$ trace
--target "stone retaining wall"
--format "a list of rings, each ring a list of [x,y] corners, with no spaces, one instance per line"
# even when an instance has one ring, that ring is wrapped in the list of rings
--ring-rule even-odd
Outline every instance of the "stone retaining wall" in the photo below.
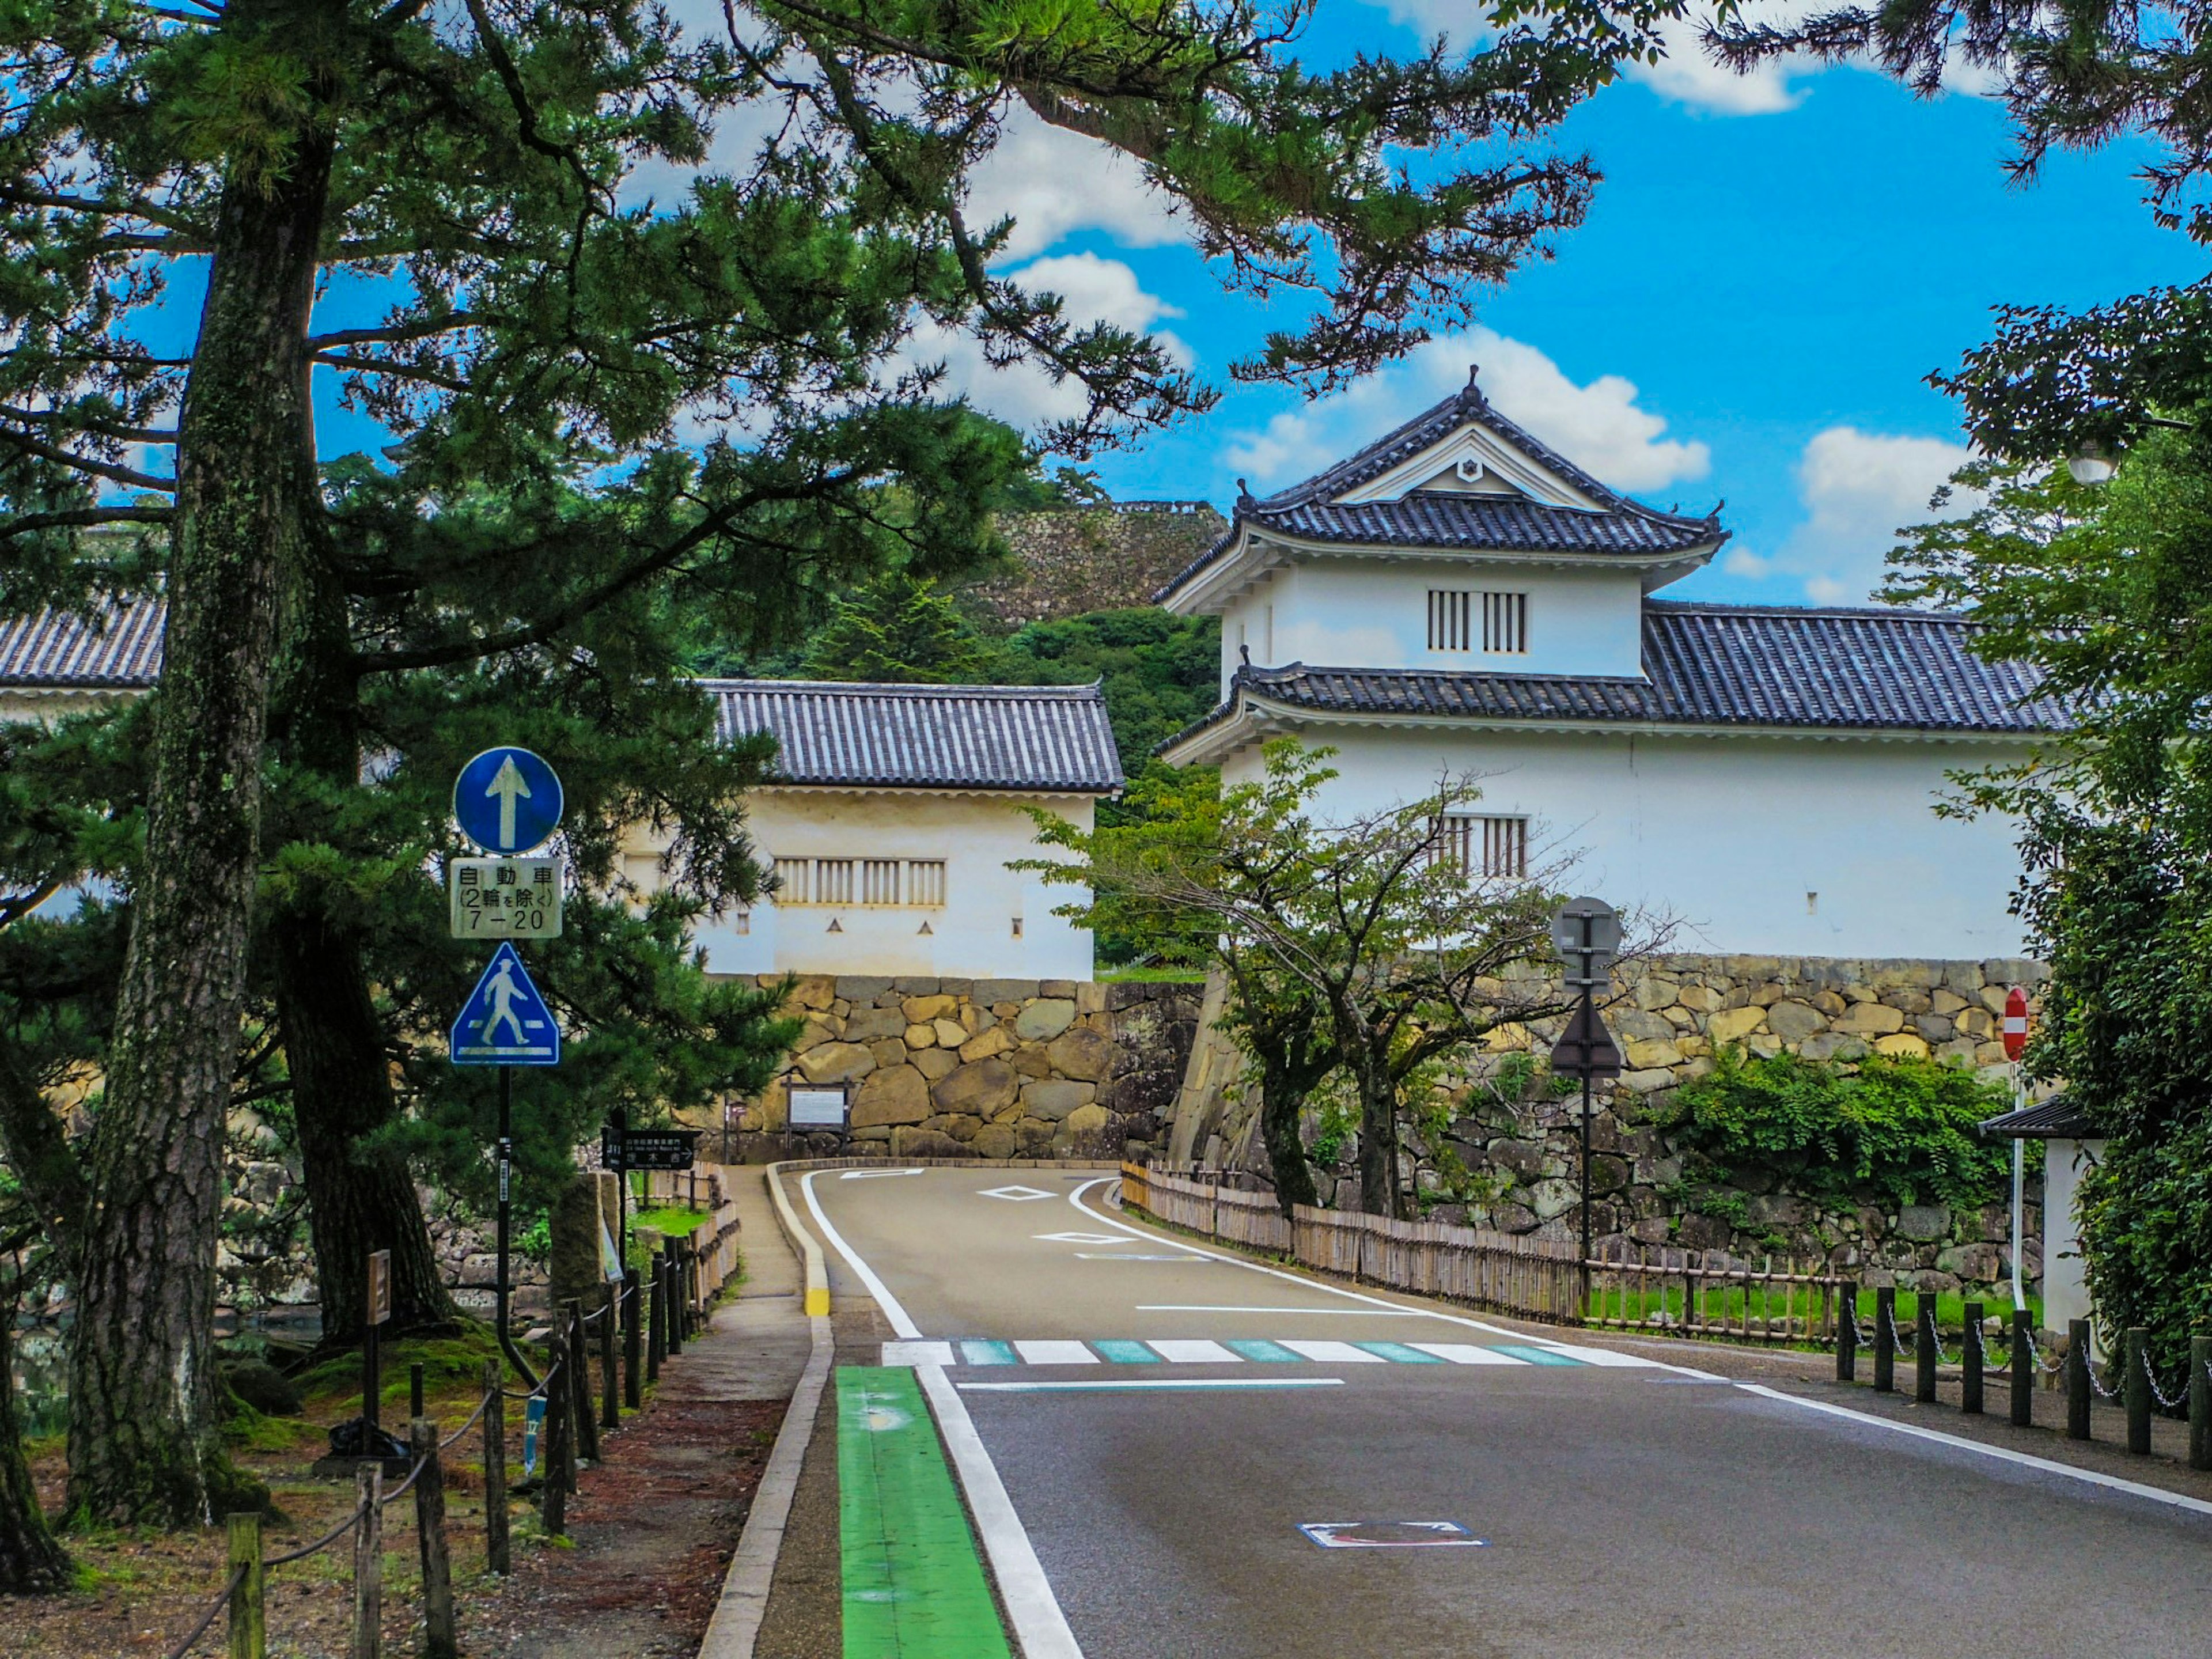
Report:
[[[1625,966],[1607,1016],[1629,1068],[1598,1093],[1592,1131],[1595,1236],[1613,1249],[1680,1245],[1739,1262],[1793,1254],[1819,1256],[1856,1271],[1867,1281],[1937,1290],[1996,1286],[2010,1274],[2007,1204],[1954,1213],[1939,1206],[1885,1206],[1869,1193],[1847,1209],[1822,1209],[1778,1175],[1738,1189],[1692,1182],[1668,1128],[1674,1090],[1711,1070],[1714,1048],[1731,1042],[1762,1056],[1788,1051],[1847,1066],[1871,1054],[1934,1057],[1995,1073],[2005,1063],[1999,1028],[2008,986],[2041,987],[2048,969],[2033,961],[1920,961],[1675,955]],[[1501,1028],[1461,1076],[1446,1079],[1453,1115],[1436,1146],[1411,1143],[1401,1178],[1423,1191],[1436,1218],[1516,1233],[1571,1239],[1579,1217],[1579,1100],[1512,1084],[1527,1068],[1508,1056],[1548,1052],[1563,1021]],[[1220,991],[1212,987],[1166,1147],[1169,1159],[1264,1173],[1267,1164],[1256,1139],[1257,1104],[1236,1088],[1242,1060],[1214,1024]],[[2030,1158],[2023,1276],[2036,1280],[2041,1271],[2041,1158]],[[1347,1166],[1334,1180],[1334,1202],[1357,1207],[1357,1176]],[[1470,1178],[1455,1192],[1453,1163]]]
[[[798,980],[789,1006],[805,1021],[789,1068],[741,1115],[738,1141],[746,1159],[786,1157],[786,1093],[789,1083],[851,1083],[854,1151],[880,1149],[891,1158],[1116,1158],[1145,1156],[1163,1134],[1196,1029],[1200,988],[1194,984],[814,975]],[[793,1155],[819,1156],[835,1148],[835,1136],[799,1134],[790,1145]]]

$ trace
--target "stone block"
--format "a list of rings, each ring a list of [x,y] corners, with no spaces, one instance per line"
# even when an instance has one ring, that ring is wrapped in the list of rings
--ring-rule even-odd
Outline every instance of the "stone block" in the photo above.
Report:
[[[1944,1206],[1905,1206],[1899,1215],[1896,1231],[1900,1237],[1917,1242],[1933,1242],[1946,1237],[1950,1231],[1951,1211]]]
[[[1608,1154],[1595,1154],[1591,1161],[1591,1188],[1594,1193],[1613,1193],[1623,1190],[1630,1184],[1630,1167],[1625,1159]]]
[[[963,1060],[976,1061],[1003,1054],[1016,1046],[1009,1028],[995,1024],[957,1045]]]
[[[1013,1157],[1018,1142],[1015,1128],[1012,1125],[992,1124],[982,1127],[968,1144],[969,1151],[975,1156],[994,1159],[1004,1159]]]
[[[933,1048],[919,1051],[910,1056],[908,1062],[933,1084],[957,1069],[961,1061],[956,1052],[942,1048]]]
[[[1792,1000],[1778,1000],[1766,1010],[1765,1021],[1768,1030],[1787,1044],[1799,1044],[1826,1026],[1828,1017],[1807,1002]]]
[[[836,1000],[835,981],[831,975],[804,975],[794,977],[788,1000],[789,1005],[803,1009],[822,1011],[829,1010]]]
[[[902,1036],[882,1038],[868,1045],[878,1067],[904,1064],[910,1051]]]
[[[1061,1080],[1045,1080],[1027,1083],[1021,1087],[1020,1102],[1024,1115],[1048,1121],[1060,1121],[1079,1108],[1094,1102],[1097,1092],[1094,1084]]]
[[[1052,1066],[1044,1048],[1040,1045],[1028,1045],[1015,1050],[1008,1061],[1017,1072],[1026,1078],[1042,1079],[1052,1075]]]
[[[941,1132],[914,1127],[902,1127],[894,1130],[891,1138],[892,1157],[907,1158],[959,1158],[964,1156],[967,1149],[963,1144]]]
[[[1914,1015],[1911,1023],[1912,1030],[1931,1047],[1952,1040],[1955,1031],[1954,1021],[1948,1016],[1930,1012]]]
[[[1053,1070],[1063,1077],[1093,1082],[1104,1082],[1113,1076],[1119,1054],[1111,1040],[1085,1026],[1066,1030],[1046,1046],[1045,1054]]]
[[[988,1116],[1016,1101],[1019,1085],[1014,1070],[1005,1060],[993,1058],[963,1065],[938,1082],[931,1091],[931,1097],[941,1109]]]
[[[1059,1125],[1032,1119],[1024,1119],[1015,1125],[1017,1141],[1016,1157],[1038,1158],[1053,1156],[1054,1138]]]
[[[1039,995],[1049,999],[1073,999],[1076,994],[1076,981],[1048,979],[1039,981]]]
[[[958,998],[939,994],[909,997],[902,1001],[901,1010],[907,1021],[912,1024],[927,1024],[940,1018],[954,1017],[960,1005]]]
[[[805,1053],[823,1043],[836,1040],[842,1030],[842,1021],[834,1015],[817,1015],[810,1017],[803,1022],[801,1030],[793,1045],[791,1052],[794,1054]]]
[[[853,1098],[851,1122],[855,1127],[918,1123],[932,1114],[929,1081],[912,1065],[903,1064],[879,1070],[862,1080]]]
[[[846,1021],[842,1035],[846,1042],[867,1042],[887,1037],[902,1036],[908,1022],[898,1009],[870,1007],[858,1008]]]
[[[1039,982],[1034,980],[982,979],[975,981],[972,993],[973,1001],[989,1006],[1009,1003],[1018,1004],[1036,999],[1040,994]]]
[[[1900,1011],[1878,1002],[1863,1002],[1855,1005],[1834,1022],[1833,1030],[1845,1035],[1869,1039],[1889,1035],[1902,1030],[1905,1017]]]
[[[1726,1009],[1712,1016],[1707,1025],[1707,1035],[1714,1042],[1739,1042],[1764,1026],[1768,1011],[1753,1006],[1741,1007]]]
[[[831,1042],[809,1050],[798,1057],[798,1069],[813,1084],[850,1080],[864,1077],[876,1067],[876,1060],[869,1049],[858,1044],[843,1042]]]
[[[887,977],[839,975],[835,981],[836,994],[839,998],[848,1000],[857,1005],[872,1005],[876,998],[891,990],[893,981]]]
[[[1671,1070],[1663,1068],[1627,1072],[1620,1080],[1621,1085],[1639,1095],[1648,1095],[1658,1091],[1671,1088],[1677,1079]]]
[[[1930,1054],[1929,1045],[1924,1038],[1914,1032],[1899,1032],[1876,1039],[1874,1045],[1875,1052],[1891,1058],[1928,1059]]]
[[[1075,986],[1074,997],[1079,1016],[1108,1012],[1109,1005],[1109,986],[1095,981],[1079,981]]]
[[[909,1049],[925,1049],[937,1047],[938,1036],[935,1029],[928,1024],[909,1024],[906,1029],[903,1040]]]
[[[1670,1041],[1630,1041],[1626,1047],[1626,1061],[1631,1068],[1671,1067],[1680,1063],[1684,1057],[1679,1047]]]
[[[958,1114],[940,1114],[924,1120],[920,1127],[942,1133],[963,1144],[969,1142],[984,1127],[982,1119],[973,1115]]]
[[[934,1019],[929,1022],[929,1029],[937,1033],[937,1046],[941,1048],[957,1048],[968,1041],[968,1030],[957,1020],[945,1019]]]
[[[900,976],[893,978],[891,988],[903,998],[921,997],[939,994],[943,988],[939,980],[933,976]]]
[[[1846,1062],[1862,1058],[1870,1050],[1863,1039],[1833,1030],[1815,1035],[1799,1046],[1799,1053],[1805,1059],[1819,1061],[1838,1060]]]
[[[1023,1007],[1014,1021],[1014,1034],[1024,1042],[1040,1042],[1058,1036],[1068,1029],[1075,1018],[1076,1008],[1073,998],[1049,998],[1031,1002]]]

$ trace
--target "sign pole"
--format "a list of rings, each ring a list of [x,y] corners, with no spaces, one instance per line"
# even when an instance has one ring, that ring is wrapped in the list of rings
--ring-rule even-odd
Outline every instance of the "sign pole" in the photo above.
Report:
[[[2016,985],[2008,989],[2002,1031],[2004,1050],[2011,1064],[2014,1110],[2018,1112],[2027,1105],[2022,1060],[2028,1037],[2028,1004],[2024,988]],[[2013,1291],[2015,1310],[2026,1310],[2022,1260],[2024,1237],[2025,1140],[2016,1133],[2014,1138],[2012,1206],[2010,1237]],[[2045,1224],[2047,1238],[2049,1221],[2046,1214]]]
[[[536,1389],[539,1378],[513,1339],[510,1317],[511,1176],[513,1153],[511,1115],[512,1097],[512,1067],[503,1065],[497,1067],[498,1084],[495,1318],[501,1346],[528,1389]]]

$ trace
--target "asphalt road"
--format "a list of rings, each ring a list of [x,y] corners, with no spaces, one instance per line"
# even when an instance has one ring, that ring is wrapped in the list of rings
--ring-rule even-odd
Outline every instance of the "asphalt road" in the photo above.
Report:
[[[997,1522],[968,1486],[1010,1607],[1029,1595],[1004,1528],[1025,1534],[1057,1615],[1016,1609],[1016,1626],[1064,1626],[1086,1659],[1612,1656],[1910,1656],[1991,1653],[2199,1659],[2212,1652],[2212,1516],[1667,1365],[1573,1363],[1609,1358],[1534,1328],[1393,1297],[1364,1297],[1233,1261],[1123,1220],[1096,1174],[940,1169],[908,1174],[821,1172],[807,1179],[838,1299],[876,1299],[896,1337],[885,1362],[915,1361],[963,1407],[1017,1518]],[[1304,1528],[1355,1523],[1354,1540],[1455,1539],[1439,1547],[1323,1547]]]

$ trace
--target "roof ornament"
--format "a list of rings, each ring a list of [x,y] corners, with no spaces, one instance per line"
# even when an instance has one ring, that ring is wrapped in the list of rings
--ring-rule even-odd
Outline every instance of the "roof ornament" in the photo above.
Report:
[[[1480,363],[1469,362],[1467,385],[1460,395],[1459,401],[1463,404],[1486,410],[1488,406],[1487,398],[1478,386]]]
[[[1252,665],[1249,646],[1247,643],[1240,642],[1238,649],[1242,666],[1248,669]]]

